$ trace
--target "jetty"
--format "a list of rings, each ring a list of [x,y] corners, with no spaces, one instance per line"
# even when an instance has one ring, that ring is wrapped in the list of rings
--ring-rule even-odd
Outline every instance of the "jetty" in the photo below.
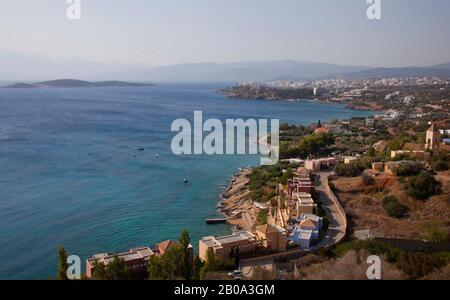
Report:
[[[227,217],[220,217],[218,218],[212,218],[206,219],[206,223],[211,225],[214,224],[219,224],[228,223],[226,222],[230,219]]]

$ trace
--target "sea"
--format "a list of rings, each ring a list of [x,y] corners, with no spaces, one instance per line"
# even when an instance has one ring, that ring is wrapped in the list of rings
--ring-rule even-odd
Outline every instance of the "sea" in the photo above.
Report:
[[[46,279],[56,275],[58,246],[63,245],[69,254],[79,256],[84,264],[85,259],[97,253],[120,252],[142,246],[151,246],[166,239],[176,239],[182,229],[188,229],[194,246],[198,246],[198,241],[202,236],[228,234],[231,229],[226,225],[206,225],[205,218],[216,216],[220,192],[239,168],[258,164],[260,157],[245,155],[225,155],[213,156],[203,155],[175,156],[171,150],[171,142],[176,133],[171,131],[171,124],[175,119],[184,118],[192,120],[194,111],[203,111],[203,117],[220,119],[277,118],[282,123],[309,125],[314,122],[368,116],[369,112],[348,109],[341,105],[307,101],[276,101],[229,99],[215,91],[230,84],[222,83],[172,84],[138,88],[118,87],[104,88],[0,89],[0,279]]]

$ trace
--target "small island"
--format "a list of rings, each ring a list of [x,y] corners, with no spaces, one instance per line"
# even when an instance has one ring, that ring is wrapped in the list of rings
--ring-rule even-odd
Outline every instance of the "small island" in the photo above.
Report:
[[[154,84],[146,83],[135,83],[119,81],[107,81],[93,82],[80,80],[70,79],[61,79],[57,80],[47,81],[35,83],[17,83],[10,85],[4,86],[1,88],[12,89],[19,89],[42,88],[81,88],[104,87],[143,87],[154,86]]]

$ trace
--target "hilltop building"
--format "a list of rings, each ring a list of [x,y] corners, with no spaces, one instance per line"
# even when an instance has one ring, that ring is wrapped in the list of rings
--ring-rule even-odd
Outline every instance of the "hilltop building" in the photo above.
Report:
[[[330,157],[329,158],[311,159],[305,160],[304,165],[305,163],[305,169],[306,169],[313,172],[318,172],[322,170],[323,169],[331,169],[335,167],[337,162],[335,157]]]
[[[433,151],[437,151],[438,150],[441,136],[439,131],[436,128],[436,126],[434,122],[431,127],[426,131],[426,140],[425,149]]]

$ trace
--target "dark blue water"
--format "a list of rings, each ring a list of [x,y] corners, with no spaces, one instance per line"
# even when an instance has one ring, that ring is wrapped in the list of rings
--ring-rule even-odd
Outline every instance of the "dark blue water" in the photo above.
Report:
[[[220,188],[239,167],[258,163],[258,157],[239,156],[179,157],[173,155],[169,147],[173,136],[170,130],[171,121],[178,118],[192,119],[194,110],[202,110],[205,118],[280,118],[282,122],[301,124],[369,114],[347,109],[342,106],[308,102],[297,103],[225,99],[213,91],[224,86],[219,84],[191,85],[186,84],[139,88],[0,90],[0,279],[41,279],[55,274],[57,266],[57,246],[63,244],[70,253],[78,255],[83,259],[98,252],[123,251],[136,246],[152,245],[161,240],[177,237],[181,229],[188,228],[196,246],[199,238],[206,235],[227,233],[229,229],[225,226],[206,226],[204,219],[215,214]],[[145,152],[136,152],[138,147],[145,147]],[[183,178],[189,178],[190,184],[183,184]]]

